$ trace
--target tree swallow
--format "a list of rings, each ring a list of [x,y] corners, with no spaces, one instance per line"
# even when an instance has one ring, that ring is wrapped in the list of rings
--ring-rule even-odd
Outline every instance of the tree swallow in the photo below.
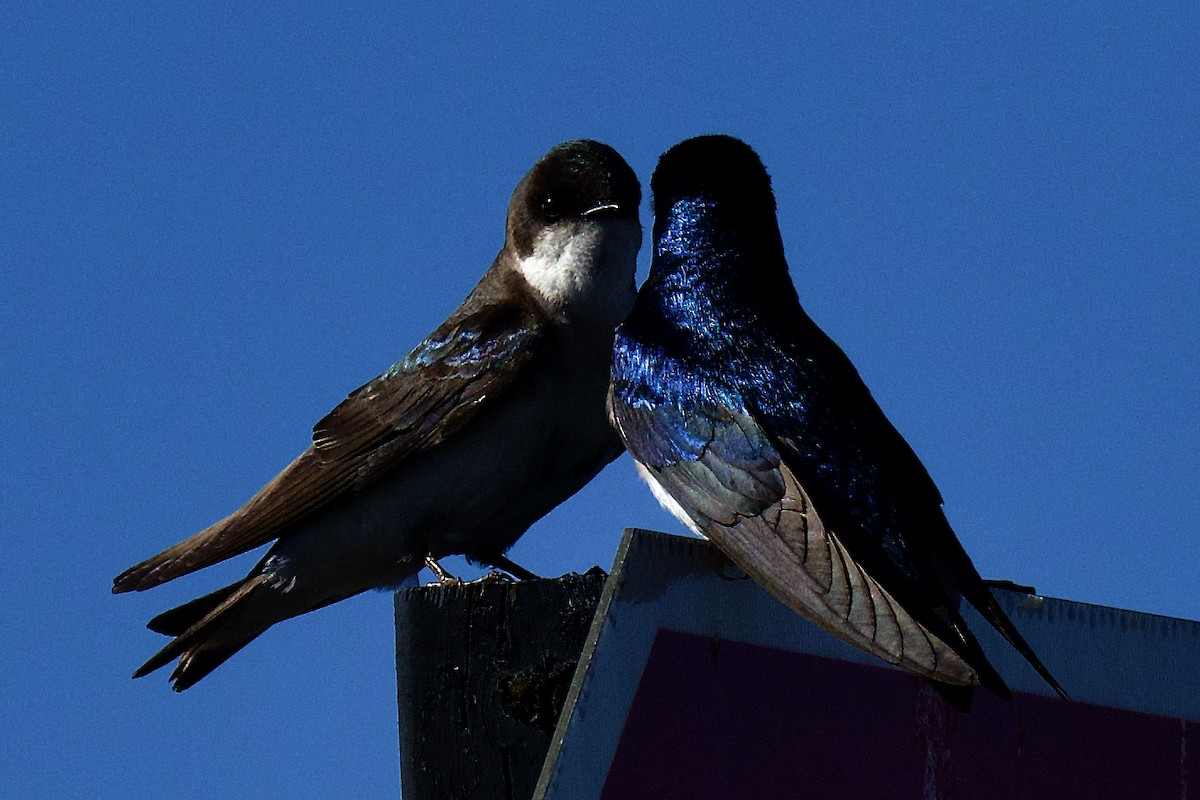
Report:
[[[651,181],[654,205],[654,249],[649,276],[616,336],[609,407],[613,422],[642,475],[662,504],[697,534],[706,535],[768,591],[822,628],[891,663],[952,687],[982,684],[1003,698],[1011,695],[956,608],[964,597],[1012,644],[1055,691],[1066,696],[992,596],[944,517],[940,493],[913,451],[880,410],[849,359],[804,312],[788,273],[769,176],[752,148],[729,136],[702,136],[678,144],[662,156]]]
[[[508,205],[505,244],[474,290],[446,321],[389,370],[357,390],[314,427],[312,445],[234,514],[119,575],[114,581],[113,592],[142,591],[271,542],[276,542],[245,579],[153,618],[148,628],[175,638],[135,673],[137,678],[179,658],[171,678],[178,692],[190,687],[273,624],[375,588],[394,587],[432,558],[458,553],[488,564],[511,564],[502,555],[529,526],[583,486],[623,450],[604,413],[614,329],[633,304],[636,255],[643,237],[637,214],[642,190],[634,173],[616,150],[595,141],[572,141],[553,148],[519,182]]]

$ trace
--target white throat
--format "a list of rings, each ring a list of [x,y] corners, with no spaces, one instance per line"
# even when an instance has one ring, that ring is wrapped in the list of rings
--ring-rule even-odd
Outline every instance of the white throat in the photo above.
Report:
[[[599,316],[615,326],[631,308],[635,293],[634,277],[637,251],[641,237],[640,227],[635,220],[607,219],[603,220],[581,220],[544,229],[536,236],[531,254],[518,261],[518,270],[543,302],[555,311],[576,315]]]

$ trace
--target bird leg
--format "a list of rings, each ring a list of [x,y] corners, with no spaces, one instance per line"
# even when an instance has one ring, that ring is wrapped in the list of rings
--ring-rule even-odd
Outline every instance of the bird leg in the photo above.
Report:
[[[427,555],[425,559],[425,565],[434,575],[437,579],[438,584],[443,587],[463,584],[461,580],[447,572],[433,556]]]

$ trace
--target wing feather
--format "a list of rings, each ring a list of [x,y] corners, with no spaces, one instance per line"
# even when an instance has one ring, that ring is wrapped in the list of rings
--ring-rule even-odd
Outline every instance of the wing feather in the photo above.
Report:
[[[966,686],[980,682],[978,674],[954,649],[905,610],[873,575],[852,557],[837,534],[828,528],[796,474],[786,465],[766,432],[744,407],[732,409],[716,404],[689,407],[685,413],[672,405],[629,404],[615,392],[610,397],[610,413],[631,454],[690,518],[684,522],[698,527],[736,563],[782,602],[834,635],[893,664],[946,683]]]
[[[546,325],[536,307],[515,302],[490,302],[486,277],[458,311],[395,366],[354,392],[314,427],[314,444],[234,514],[134,567],[115,578],[113,592],[144,590],[263,545],[317,509],[365,487],[415,455],[454,435],[520,380],[540,350]]]

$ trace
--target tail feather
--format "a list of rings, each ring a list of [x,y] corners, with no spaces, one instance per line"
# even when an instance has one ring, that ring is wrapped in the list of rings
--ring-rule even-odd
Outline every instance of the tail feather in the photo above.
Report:
[[[241,587],[245,580],[239,580],[230,585],[162,613],[147,622],[147,628],[154,632],[173,637],[180,636],[223,603]]]
[[[247,578],[158,615],[147,624],[150,629],[175,638],[154,655],[134,673],[133,678],[140,678],[165,666],[175,659],[180,659],[170,677],[175,691],[183,691],[201,680],[275,623],[341,601],[359,592],[352,591],[300,605],[294,596],[286,600],[279,594],[286,592],[275,585],[276,577],[260,572],[257,567]]]
[[[1004,701],[1012,698],[1010,689],[991,663],[978,640],[966,624],[956,607],[948,605],[932,608],[925,623],[933,630],[975,671],[979,684]],[[933,678],[929,683],[955,707],[970,706],[971,693],[951,692],[952,685]]]
[[[191,650],[184,654],[170,676],[173,690],[179,692],[186,690],[205,677],[222,664],[249,642],[248,640],[231,646],[200,648]]]
[[[986,621],[990,623],[1029,664],[1046,683],[1064,700],[1070,700],[1069,696],[1053,676],[1021,634],[987,587],[981,584],[980,591],[967,598]]]
[[[259,574],[167,612],[151,621],[152,629],[164,628],[172,630],[194,615],[203,614],[134,673],[133,678],[140,678],[166,665],[178,657],[179,663],[170,676],[175,691],[183,691],[206,676],[261,633],[277,620],[253,620],[247,612],[246,602],[254,593],[264,588],[270,579],[265,575]]]
[[[1045,682],[1063,699],[1070,699],[1066,692],[1050,673],[1001,607],[989,588],[989,582],[983,580],[960,543],[944,520],[934,529],[942,532],[930,541],[937,546],[927,556],[929,565],[941,586],[951,587],[979,613],[1030,665]],[[962,622],[961,629],[966,632],[966,625]],[[979,649],[978,643],[974,641],[974,648]]]

